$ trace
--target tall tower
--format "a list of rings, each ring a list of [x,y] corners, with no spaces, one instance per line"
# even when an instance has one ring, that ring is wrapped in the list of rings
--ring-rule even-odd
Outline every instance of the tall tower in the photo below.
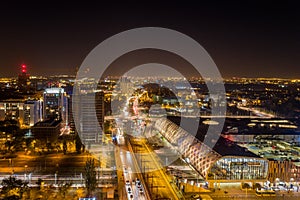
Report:
[[[18,83],[19,91],[23,93],[28,93],[30,90],[30,78],[29,80],[30,75],[27,72],[27,66],[24,64],[22,64],[21,67],[21,71],[19,75],[18,76]]]
[[[76,87],[76,91],[74,90],[72,102],[74,118],[74,120],[76,123],[76,128],[79,135],[83,144],[89,148],[89,145],[102,143],[103,131],[102,132],[104,120],[104,95],[103,91],[94,91],[92,85],[93,83],[87,80],[83,80],[80,84],[80,86]]]
[[[67,121],[67,114],[66,116],[67,110],[67,100],[66,95],[63,88],[46,88],[43,95],[44,102],[43,107],[43,112],[44,120],[49,119],[53,119]]]

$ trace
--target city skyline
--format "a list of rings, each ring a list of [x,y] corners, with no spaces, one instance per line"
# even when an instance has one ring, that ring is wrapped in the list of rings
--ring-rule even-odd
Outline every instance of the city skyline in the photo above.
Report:
[[[254,1],[237,1],[185,3],[173,2],[126,2],[110,4],[106,2],[38,3],[25,1],[4,3],[0,7],[0,193],[0,199],[37,199],[58,200],[62,199],[91,200],[101,199],[122,200],[161,200],[206,199],[210,200],[241,199],[300,199],[300,62],[299,55],[300,15],[297,4],[291,1],[281,3]]]
[[[291,1],[283,4],[253,2],[242,5],[234,2],[224,3],[181,4],[177,3],[148,3],[144,5],[127,3],[112,5],[99,3],[87,5],[77,4],[48,4],[44,6],[27,2],[25,3],[9,3],[2,6],[1,15],[0,51],[1,55],[0,66],[0,77],[9,77],[16,76],[19,71],[17,67],[24,63],[28,65],[28,71],[33,75],[45,75],[68,74],[73,75],[89,52],[97,45],[108,37],[123,31],[134,28],[152,26],[173,29],[188,35],[194,39],[205,48],[217,65],[223,78],[234,77],[263,77],[296,78],[300,77],[300,72],[299,68],[300,62],[297,55],[299,48],[299,15],[296,11],[296,7]],[[131,65],[136,63],[135,59],[121,58],[116,60],[117,65],[112,67],[112,73],[116,73],[120,64]],[[148,58],[141,58],[141,63]],[[139,59],[136,55],[132,58]],[[145,51],[143,55],[149,55]],[[160,56],[152,54],[151,56]]]
[[[74,85],[73,77],[40,77],[29,79],[26,66],[21,67],[22,74],[16,79],[7,79],[1,82],[0,121],[1,164],[0,176],[2,188],[1,197],[11,196],[6,182],[7,178],[14,177],[28,184],[30,192],[24,194],[29,200],[42,195],[44,199],[64,199],[88,197],[103,199],[103,195],[116,199],[162,199],[171,195],[175,199],[205,196],[214,200],[230,199],[232,194],[238,198],[263,199],[259,196],[276,196],[281,199],[282,194],[291,199],[299,199],[300,158],[299,103],[300,80],[270,79],[235,79],[225,80],[226,97],[211,95],[203,81],[197,79],[191,80],[191,85],[182,86],[182,78],[169,78],[163,79],[155,78],[145,79],[139,78],[132,82],[127,78],[121,78],[119,85],[117,78],[108,78],[98,84],[100,90],[93,90],[92,86],[95,80],[83,78],[73,94],[72,90]],[[226,112],[214,114],[213,109],[215,105],[226,108]],[[93,176],[89,178],[89,173],[85,169],[94,161]],[[92,179],[96,185],[95,189],[90,189],[87,183]],[[43,187],[48,188],[52,195],[47,194]],[[68,187],[67,192],[61,191],[63,187]],[[44,186],[38,187],[42,181]]]

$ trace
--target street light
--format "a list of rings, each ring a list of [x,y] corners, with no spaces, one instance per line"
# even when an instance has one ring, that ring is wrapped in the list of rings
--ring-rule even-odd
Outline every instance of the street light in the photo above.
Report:
[[[27,176],[26,178],[27,174],[27,167],[29,166],[26,165],[24,166],[25,170],[24,179],[26,182]]]
[[[54,175],[55,177],[55,181],[54,183],[56,186],[57,182],[57,173],[55,173]]]

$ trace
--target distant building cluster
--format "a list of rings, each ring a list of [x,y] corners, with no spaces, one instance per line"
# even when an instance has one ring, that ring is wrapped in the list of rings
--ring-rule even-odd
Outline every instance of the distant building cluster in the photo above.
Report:
[[[33,136],[37,139],[49,142],[53,142],[57,141],[58,137],[62,135],[79,134],[84,142],[94,143],[98,143],[102,141],[102,130],[98,128],[100,123],[101,128],[104,121],[104,96],[103,92],[98,92],[81,90],[84,94],[80,97],[79,101],[75,102],[75,110],[84,115],[73,116],[73,108],[72,108],[74,76],[54,76],[46,78],[44,77],[33,77],[28,73],[27,66],[23,64],[20,69],[20,73],[17,78],[10,79],[6,78],[0,80],[1,91],[0,106],[0,121],[15,121],[21,129],[28,129]],[[95,97],[96,93],[96,100],[97,118],[93,119],[91,116],[92,111],[90,105],[86,101]],[[74,119],[80,121],[80,129],[76,130]]]

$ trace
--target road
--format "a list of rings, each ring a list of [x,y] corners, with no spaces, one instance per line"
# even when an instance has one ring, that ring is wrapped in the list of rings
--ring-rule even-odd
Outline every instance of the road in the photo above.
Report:
[[[140,181],[140,178],[137,173],[133,173],[135,172],[139,172],[139,169],[134,159],[135,159],[128,149],[124,148],[119,148],[119,154],[121,161],[123,170],[124,181],[128,181],[128,184],[126,184],[126,193],[128,197],[129,200],[130,198],[130,194],[134,195],[133,196],[133,199],[138,200],[146,200],[147,198],[146,199],[145,189],[143,185],[141,187],[143,192],[141,194],[139,189],[136,184],[136,180],[139,179]],[[132,189],[132,192],[128,193],[128,189],[129,187],[131,191]]]
[[[159,162],[159,158],[155,154],[152,149],[148,148],[142,135],[146,124],[147,116],[141,112],[139,112],[138,105],[138,98],[135,97],[135,100],[132,107],[133,112],[133,116],[126,117],[126,113],[130,113],[128,109],[128,100],[122,115],[117,117],[118,121],[122,121],[125,123],[117,123],[122,132],[125,132],[127,136],[126,139],[129,152],[127,151],[120,150],[121,160],[126,166],[130,166],[126,173],[129,173],[129,177],[132,181],[137,174],[140,178],[143,184],[145,179],[148,187],[143,189],[149,190],[151,195],[151,199],[163,198],[177,200],[175,199],[179,199],[176,194],[169,181],[164,171],[164,169]],[[136,152],[136,145],[142,148],[140,149],[141,154]],[[131,141],[131,138],[135,138],[138,143],[139,144],[135,144],[135,142]],[[130,171],[138,172],[134,174],[130,174]],[[134,184],[132,190],[136,189]],[[146,172],[147,170],[151,170],[151,172]],[[139,173],[141,169],[142,173]],[[135,195],[139,197],[141,196]]]
[[[131,138],[130,141],[133,147],[136,156],[144,176],[146,182],[153,199],[160,198],[179,199],[177,195],[178,195],[172,186],[171,187],[170,181],[168,177],[165,173],[164,169],[160,163],[159,159],[151,149],[149,149],[149,148],[145,142],[146,140],[145,139],[137,138]]]

